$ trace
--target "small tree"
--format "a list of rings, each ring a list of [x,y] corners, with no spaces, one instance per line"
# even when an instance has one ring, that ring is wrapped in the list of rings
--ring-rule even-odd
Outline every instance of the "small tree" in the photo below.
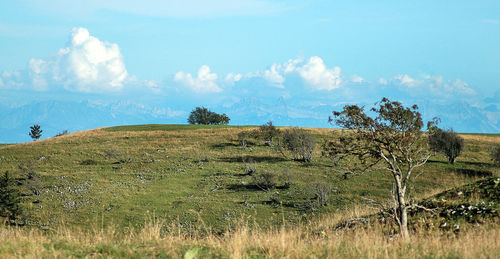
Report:
[[[208,108],[202,107],[197,107],[192,111],[191,111],[190,115],[188,118],[188,123],[191,124],[213,125],[225,125],[229,123],[230,119],[226,114],[218,114],[207,109]]]
[[[493,162],[496,166],[500,166],[500,145],[498,145],[493,148],[492,149],[490,155]]]
[[[401,236],[405,239],[409,238],[407,213],[407,209],[417,205],[409,203],[407,195],[407,187],[411,184],[410,177],[416,168],[425,164],[431,154],[427,150],[427,140],[422,131],[423,123],[421,115],[418,111],[418,106],[414,105],[410,108],[404,107],[400,102],[392,102],[384,97],[377,106],[370,110],[377,116],[373,118],[366,114],[363,107],[355,105],[346,105],[341,112],[333,111],[334,118],[330,118],[330,122],[334,121],[336,125],[350,130],[342,133],[338,139],[327,140],[323,147],[323,155],[332,157],[337,165],[342,163],[342,170],[347,174],[355,174],[378,169],[377,172],[388,172],[393,178],[393,189],[392,196],[394,204],[393,211],[393,217],[399,226]]]
[[[429,145],[433,151],[442,153],[447,156],[449,163],[454,164],[455,159],[459,156],[464,146],[464,142],[463,138],[459,136],[452,130],[445,131],[434,126],[429,129]]]
[[[30,126],[30,130],[29,135],[34,141],[38,140],[41,136],[43,131],[42,131],[40,126],[36,124],[32,126]]]
[[[275,127],[272,122],[273,121],[270,121],[265,124],[260,126],[259,128],[260,134],[266,143],[268,143],[268,145],[271,145],[274,139],[279,136],[280,132],[280,130]]]
[[[303,129],[297,128],[293,128],[284,132],[283,137],[282,144],[284,148],[288,150],[293,154],[294,160],[300,161],[307,162],[311,161],[315,146],[315,141],[312,135],[307,131]]]
[[[20,201],[20,194],[13,179],[7,171],[0,177],[0,217],[5,217],[9,220],[14,220],[21,212],[20,205],[19,207]]]

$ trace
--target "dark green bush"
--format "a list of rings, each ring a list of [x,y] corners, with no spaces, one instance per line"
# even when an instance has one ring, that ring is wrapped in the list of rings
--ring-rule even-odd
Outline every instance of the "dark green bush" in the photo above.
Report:
[[[452,130],[445,131],[440,129],[434,129],[429,136],[429,144],[432,150],[444,154],[448,159],[449,163],[453,164],[455,160],[460,154],[463,149],[464,145],[464,141],[462,137],[458,136],[459,135]]]
[[[225,125],[229,123],[230,119],[226,114],[219,114],[211,111],[204,107],[196,107],[190,114],[188,118],[188,123],[193,124],[214,125]]]
[[[282,141],[281,146],[293,154],[294,160],[300,161],[307,162],[311,161],[313,154],[315,146],[315,141],[312,135],[307,131],[303,129],[297,128],[293,128],[284,132]]]
[[[5,172],[0,178],[0,217],[4,217],[10,220],[15,220],[17,216],[21,214],[20,201],[20,194],[17,188],[16,183],[9,173],[10,172]]]

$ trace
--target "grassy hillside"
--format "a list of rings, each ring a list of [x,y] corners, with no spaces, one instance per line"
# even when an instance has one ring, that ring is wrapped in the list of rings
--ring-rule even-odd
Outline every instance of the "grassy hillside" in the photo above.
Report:
[[[29,171],[40,175],[39,189],[40,195],[31,195],[29,188],[23,186],[23,206],[25,213],[19,223],[55,233],[65,228],[78,229],[82,239],[89,232],[106,229],[119,233],[151,227],[147,222],[160,222],[164,233],[185,233],[210,238],[230,230],[239,229],[238,222],[245,222],[245,232],[254,229],[268,229],[257,235],[281,235],[273,230],[285,226],[295,231],[302,226],[325,218],[345,218],[344,212],[366,207],[366,198],[384,202],[389,198],[392,182],[389,174],[368,174],[344,179],[334,168],[331,161],[320,156],[320,146],[324,139],[334,137],[340,131],[328,129],[307,129],[313,134],[318,143],[312,163],[293,161],[260,142],[245,148],[239,145],[237,134],[256,127],[165,125],[141,125],[107,128],[79,132],[46,140],[23,144],[0,146],[0,172],[11,171],[21,183]],[[500,143],[500,135],[463,135],[466,145],[463,153],[454,165],[447,164],[444,156],[437,155],[416,173],[422,173],[416,180],[412,194],[415,199],[431,198],[435,194],[489,177],[499,177],[500,170],[492,165],[488,153],[490,146]],[[246,165],[254,166],[259,171],[274,172],[277,176],[277,187],[266,192],[252,183],[252,177],[246,174]],[[328,206],[322,207],[317,205],[314,192],[318,182],[332,189]],[[211,247],[212,252],[228,253],[222,245],[188,238],[185,243]],[[25,227],[18,235],[44,235],[37,232],[29,232],[30,227]],[[46,237],[49,243],[62,241],[57,238]],[[292,182],[288,189],[285,184],[290,176]],[[497,223],[487,223],[494,226],[492,231],[498,231]],[[4,240],[13,233],[2,232]],[[446,218],[433,216],[435,220],[441,222]],[[493,208],[498,208],[498,201],[494,201]],[[310,229],[300,229],[309,235]],[[476,204],[482,200],[469,200]],[[475,239],[482,235],[477,231]],[[180,254],[186,251],[179,247]],[[76,246],[69,241],[68,246]]]

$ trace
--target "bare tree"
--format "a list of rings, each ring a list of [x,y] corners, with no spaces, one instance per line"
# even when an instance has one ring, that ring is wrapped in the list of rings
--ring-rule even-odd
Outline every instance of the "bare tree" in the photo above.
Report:
[[[364,111],[364,107],[360,107],[356,105],[346,105],[341,112],[333,112],[334,118],[330,117],[330,121],[343,128],[349,130],[342,133],[338,139],[327,140],[323,146],[323,155],[331,157],[337,165],[341,165],[345,174],[357,174],[369,171],[378,172],[387,172],[393,176],[393,189],[392,196],[394,203],[393,217],[399,226],[401,237],[409,239],[407,209],[416,205],[409,201],[407,194],[408,187],[411,183],[410,179],[416,168],[425,164],[430,156],[427,146],[427,138],[422,131],[423,123],[417,104],[409,108],[398,102],[393,102],[384,97],[377,105],[370,110],[376,117],[371,117]],[[431,121],[428,125],[433,125]]]

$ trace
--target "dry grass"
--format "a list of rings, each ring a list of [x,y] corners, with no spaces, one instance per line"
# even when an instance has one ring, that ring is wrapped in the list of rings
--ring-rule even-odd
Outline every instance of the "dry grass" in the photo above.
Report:
[[[467,141],[471,141],[484,142],[494,144],[500,144],[500,137],[497,136],[499,135],[474,135],[460,134],[460,136],[464,138]]]
[[[166,227],[161,221],[149,220],[143,228],[137,230],[131,229],[121,232],[113,226],[104,228],[94,227],[91,231],[65,227],[60,227],[52,231],[46,232],[36,229],[8,228],[0,229],[0,257],[5,258],[33,258],[116,257],[134,257],[147,258],[152,257],[191,258],[241,258],[258,257],[281,258],[496,258],[500,252],[500,228],[486,225],[472,228],[457,234],[444,233],[439,230],[428,231],[422,230],[415,231],[409,243],[383,234],[382,227],[377,225],[364,229],[336,231],[330,226],[345,217],[346,213],[341,213],[299,226],[284,226],[275,229],[261,230],[255,227],[249,228],[246,224],[242,224],[235,230],[221,236],[194,232],[188,235],[174,225],[168,226],[169,232],[165,231]],[[357,208],[347,214],[354,215],[365,212],[363,208]]]

